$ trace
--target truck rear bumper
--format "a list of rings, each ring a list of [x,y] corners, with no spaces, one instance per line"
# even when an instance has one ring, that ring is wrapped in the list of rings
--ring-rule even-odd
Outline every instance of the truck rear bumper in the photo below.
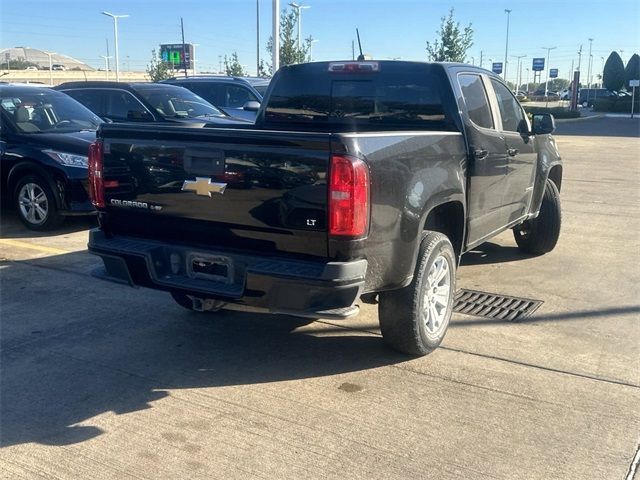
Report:
[[[98,228],[90,231],[88,247],[90,252],[101,257],[105,268],[101,276],[119,283],[181,293],[201,298],[210,298],[237,305],[263,309],[272,313],[282,313],[316,318],[345,317],[353,313],[355,303],[363,292],[367,265],[367,260],[357,260],[349,262],[321,262],[246,254],[225,250],[214,250],[194,248],[123,236],[108,236]]]

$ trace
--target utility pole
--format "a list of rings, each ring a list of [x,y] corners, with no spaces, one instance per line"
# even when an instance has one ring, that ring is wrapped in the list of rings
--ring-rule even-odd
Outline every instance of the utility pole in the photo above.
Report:
[[[110,59],[113,58],[109,53],[109,43],[107,38],[105,38],[106,44],[106,53],[107,61],[106,59],[107,67],[107,80],[108,78],[108,72],[110,69]]]
[[[481,49],[480,56],[480,65],[479,65],[481,69],[483,66],[483,52]]]
[[[280,0],[272,0],[272,27],[273,49],[272,55],[273,55],[272,63],[273,69],[273,73],[275,74],[279,68],[280,34]]]
[[[520,89],[521,79],[521,67],[522,67],[521,63],[521,59],[526,57],[526,55],[522,55],[518,56],[516,55],[512,55],[513,58],[517,58],[517,70],[518,68],[516,79],[516,87],[515,89],[516,91]]]
[[[114,31],[115,53],[115,63],[116,81],[119,82],[119,54],[118,33],[118,29],[117,24],[119,18],[126,18],[130,16],[128,14],[124,15],[115,15],[105,11],[101,13],[112,18],[114,22]]]
[[[222,73],[222,55],[219,55],[219,73]]]
[[[528,96],[529,92],[529,77],[530,69],[528,68],[526,68],[527,75],[526,80],[526,93]]]
[[[589,44],[589,59],[588,63],[587,82],[587,87],[591,89],[591,78],[592,58],[592,46],[593,38],[588,38]]]
[[[101,56],[105,61],[105,65],[106,79],[108,82],[109,78],[109,59],[113,58],[111,57],[107,55],[108,56]]]
[[[547,50],[547,61],[546,68],[545,93],[546,103],[548,106],[548,88],[549,72],[550,66],[549,62],[550,58],[550,51],[557,48],[557,47],[553,46],[555,47],[542,47],[543,50]]]
[[[310,37],[311,39],[309,45],[309,61],[312,62],[313,60],[313,54],[312,52],[313,44],[318,42],[320,40],[314,39],[311,37]]]
[[[193,67],[193,75],[195,76],[197,72],[196,59],[196,47],[200,46],[200,44],[194,44],[196,43],[192,44],[193,50],[193,55],[192,59]]]
[[[472,64],[473,65],[475,66],[475,57],[472,56],[471,58]]]
[[[581,67],[581,63],[582,49],[583,45],[581,43],[578,53],[578,57],[579,55],[578,62],[577,71],[580,71]]]
[[[506,83],[507,75],[508,51],[509,35],[510,14],[512,10],[508,9],[504,10],[507,15],[507,22],[506,37],[505,56],[503,74],[503,78]]]
[[[352,60],[355,60],[355,44],[353,38],[351,44],[352,56]]]
[[[256,62],[256,76],[259,76],[260,72],[260,11],[259,0],[256,0],[256,55],[257,53]]]
[[[186,79],[188,76],[187,72],[188,64],[187,60],[185,43],[184,34],[184,28],[183,19],[182,17],[180,18],[181,22],[181,27],[182,47],[182,51],[183,55],[182,56],[184,64],[184,75]]]
[[[297,20],[297,25],[298,33],[297,44],[298,52],[301,48],[301,10],[312,8],[309,6],[303,6],[302,4],[298,4],[294,2],[292,2],[288,4],[296,10]]]
[[[52,64],[52,55],[57,54],[54,52],[44,52],[48,55],[49,61],[49,69],[50,85],[53,86]]]

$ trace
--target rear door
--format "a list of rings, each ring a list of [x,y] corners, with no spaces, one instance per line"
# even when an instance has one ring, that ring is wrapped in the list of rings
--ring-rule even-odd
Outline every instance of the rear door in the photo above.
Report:
[[[503,195],[505,187],[507,164],[507,151],[504,136],[497,129],[497,120],[493,115],[486,84],[487,76],[477,73],[462,73],[456,75],[459,89],[459,104],[463,106],[463,119],[471,153],[471,159],[469,169],[468,216],[468,244],[474,244],[504,226],[507,220],[507,214],[503,207]]]

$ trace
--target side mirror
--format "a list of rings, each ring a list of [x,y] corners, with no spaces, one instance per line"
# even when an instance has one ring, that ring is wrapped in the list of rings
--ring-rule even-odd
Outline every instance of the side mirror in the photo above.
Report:
[[[258,111],[260,107],[260,103],[256,101],[248,101],[242,106],[243,110],[248,111],[256,112]]]
[[[127,112],[127,120],[132,121],[149,121],[153,120],[152,116],[151,115],[148,111],[144,110],[131,110]]]
[[[546,113],[541,114],[534,114],[532,122],[532,132],[534,135],[541,134],[551,134],[555,129],[555,121],[553,115]]]

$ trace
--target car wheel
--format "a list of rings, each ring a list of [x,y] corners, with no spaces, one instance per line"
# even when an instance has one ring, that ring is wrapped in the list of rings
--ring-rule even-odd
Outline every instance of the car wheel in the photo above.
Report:
[[[30,229],[38,231],[51,230],[61,225],[65,218],[59,212],[53,192],[50,188],[48,182],[43,178],[37,175],[30,174],[21,178],[16,184],[14,191],[14,200],[19,219]]]
[[[176,292],[171,292],[171,296],[177,304],[188,310],[204,313],[212,313],[217,312],[223,309],[225,303],[220,301],[209,299],[205,299]]]
[[[561,226],[561,210],[560,195],[556,186],[552,180],[547,179],[543,198],[539,214],[535,219],[527,220],[522,224],[513,229],[515,241],[522,252],[532,254],[544,254],[553,250],[556,245],[559,238]]]
[[[425,355],[437,348],[441,343],[449,326],[455,297],[456,263],[454,250],[449,240],[445,235],[435,232],[424,232],[422,238],[412,283],[402,289],[379,293],[379,321],[384,341],[393,348],[403,353],[414,355]]]

